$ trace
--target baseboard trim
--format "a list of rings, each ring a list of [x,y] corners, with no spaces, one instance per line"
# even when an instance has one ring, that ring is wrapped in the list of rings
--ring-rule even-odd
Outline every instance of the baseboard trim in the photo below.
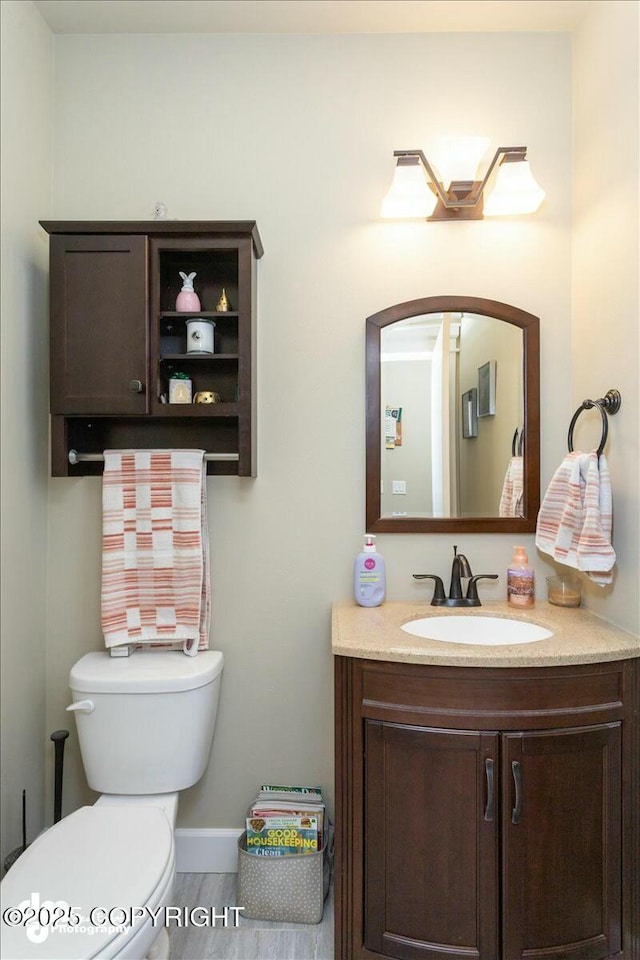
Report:
[[[243,830],[237,828],[177,828],[175,832],[177,873],[230,873],[237,872],[237,841]]]

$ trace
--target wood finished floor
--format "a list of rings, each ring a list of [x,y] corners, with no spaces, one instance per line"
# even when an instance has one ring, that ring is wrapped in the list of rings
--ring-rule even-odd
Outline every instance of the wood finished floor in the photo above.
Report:
[[[177,928],[174,924],[170,925],[171,960],[333,960],[333,887],[324,904],[323,921],[315,925],[270,922],[241,918],[238,928]],[[236,906],[236,874],[183,874],[177,874],[173,905],[191,907],[216,907],[219,911],[225,906]]]

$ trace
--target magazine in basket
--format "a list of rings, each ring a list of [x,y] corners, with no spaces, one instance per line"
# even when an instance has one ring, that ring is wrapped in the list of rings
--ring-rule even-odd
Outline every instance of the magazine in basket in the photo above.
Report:
[[[293,845],[286,841],[291,839],[290,835],[270,833],[264,835],[264,830],[293,829],[304,832],[297,836],[306,841],[311,841],[311,830],[314,834],[315,846],[294,844],[298,848],[286,854],[274,852],[266,855],[276,856],[289,855],[293,853],[316,852],[323,848],[325,808],[320,787],[262,785],[256,798],[248,811],[247,828],[247,850],[251,852],[270,850],[277,851],[279,847],[286,849]],[[279,837],[283,842],[279,844],[257,842],[252,844],[248,841],[252,833],[260,833],[274,842]],[[296,822],[286,827],[269,821],[293,817]],[[257,831],[249,822],[253,820],[265,820],[265,826]]]
[[[274,856],[279,857],[314,853],[318,853],[318,839],[317,818],[306,816],[296,816],[278,817],[274,816],[265,818],[257,817],[246,818],[246,850],[260,856]]]

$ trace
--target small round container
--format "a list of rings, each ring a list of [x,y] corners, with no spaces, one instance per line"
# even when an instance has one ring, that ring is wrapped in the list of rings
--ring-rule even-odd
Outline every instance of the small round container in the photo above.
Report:
[[[580,606],[581,600],[581,583],[579,579],[571,576],[550,576],[546,578],[548,591],[548,602],[554,605],[566,607],[576,607]]]
[[[221,398],[220,394],[214,391],[198,391],[194,397],[194,403],[199,404],[208,404],[221,402]]]
[[[214,337],[215,321],[200,318],[196,318],[186,321],[187,333],[187,353],[203,353],[214,354]]]

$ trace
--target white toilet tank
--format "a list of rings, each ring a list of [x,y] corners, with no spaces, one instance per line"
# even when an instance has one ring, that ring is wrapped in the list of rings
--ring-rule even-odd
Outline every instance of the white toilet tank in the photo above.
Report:
[[[89,787],[101,793],[136,795],[177,792],[200,780],[208,762],[215,725],[224,655],[218,651],[204,651],[193,657],[186,656],[181,651],[136,651],[130,657],[112,657],[106,652],[88,653],[71,668],[70,683],[75,707],[81,701],[86,701],[75,713],[83,763]]]

